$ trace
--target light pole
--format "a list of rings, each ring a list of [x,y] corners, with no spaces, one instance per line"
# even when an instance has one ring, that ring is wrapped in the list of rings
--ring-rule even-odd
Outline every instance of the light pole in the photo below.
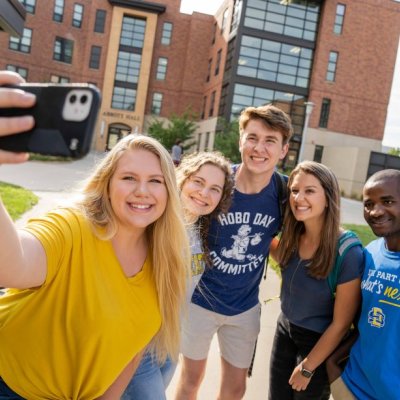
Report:
[[[305,113],[305,117],[304,122],[300,148],[298,158],[298,162],[304,161],[303,160],[304,146],[305,146],[307,130],[308,128],[309,119],[313,109],[314,105],[314,103],[309,101],[310,102],[305,102],[304,105],[306,106]]]

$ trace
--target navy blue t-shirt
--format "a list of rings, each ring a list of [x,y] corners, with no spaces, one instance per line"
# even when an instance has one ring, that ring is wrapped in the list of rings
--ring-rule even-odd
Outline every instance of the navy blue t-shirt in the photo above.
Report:
[[[211,224],[208,242],[213,266],[205,271],[192,297],[192,302],[202,307],[221,314],[230,316],[239,314],[248,310],[258,304],[259,284],[263,273],[265,260],[268,254],[271,241],[280,226],[280,212],[278,195],[275,180],[271,178],[270,183],[258,194],[243,194],[235,189],[231,207],[227,214],[222,214]]]

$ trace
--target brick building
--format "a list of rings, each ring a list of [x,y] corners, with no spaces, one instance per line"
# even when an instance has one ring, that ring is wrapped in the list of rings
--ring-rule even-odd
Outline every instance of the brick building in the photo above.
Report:
[[[129,132],[145,130],[154,118],[167,118],[173,113],[180,114],[189,108],[200,116],[196,135],[197,149],[212,149],[219,116],[229,120],[236,118],[244,107],[274,102],[291,115],[295,132],[285,164],[290,168],[301,158],[315,159],[332,167],[339,178],[343,190],[349,194],[358,192],[366,177],[371,151],[381,151],[385,123],[400,31],[400,2],[395,0],[226,0],[214,16],[197,13],[190,15],[180,13],[180,0],[20,0],[28,11],[22,39],[11,38],[5,33],[0,33],[0,68],[16,69],[29,81],[76,82],[80,81],[94,83],[101,89],[103,97],[94,145],[99,150],[110,148],[121,137]]]

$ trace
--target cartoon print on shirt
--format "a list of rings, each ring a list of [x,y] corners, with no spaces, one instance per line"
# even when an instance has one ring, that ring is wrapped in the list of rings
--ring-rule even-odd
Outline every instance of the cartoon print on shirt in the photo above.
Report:
[[[264,234],[260,232],[250,235],[252,228],[246,224],[239,227],[236,235],[232,235],[231,237],[234,241],[230,249],[223,248],[221,252],[223,256],[227,258],[231,258],[236,260],[241,261],[245,259],[254,260],[258,256],[251,254],[246,254],[248,250],[249,245],[254,246],[258,245],[261,241],[261,236]]]

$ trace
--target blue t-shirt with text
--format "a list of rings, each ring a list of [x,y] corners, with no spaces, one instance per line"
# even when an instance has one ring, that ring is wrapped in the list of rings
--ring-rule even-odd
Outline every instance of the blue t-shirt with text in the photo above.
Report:
[[[271,241],[280,226],[280,212],[278,195],[275,181],[272,177],[270,183],[258,194],[243,194],[235,189],[231,207],[227,214],[221,214],[211,225],[208,241],[211,259],[213,266],[205,271],[192,297],[192,302],[202,307],[221,314],[230,316],[239,314],[248,310],[258,304],[259,284],[263,273],[265,260],[268,254]]]

